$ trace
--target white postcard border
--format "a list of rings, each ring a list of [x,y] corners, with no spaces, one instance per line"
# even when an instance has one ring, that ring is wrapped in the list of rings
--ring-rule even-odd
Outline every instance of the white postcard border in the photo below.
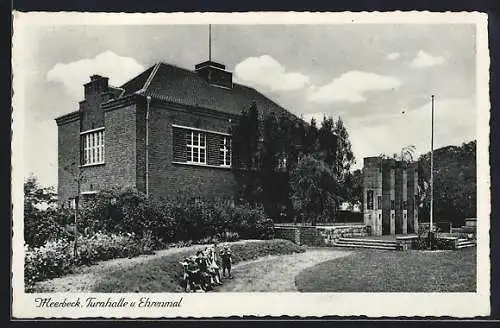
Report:
[[[271,316],[355,316],[362,315],[370,317],[429,316],[471,317],[488,315],[490,310],[490,248],[489,244],[490,188],[489,144],[489,55],[488,48],[487,15],[480,13],[442,13],[420,12],[354,13],[193,13],[148,14],[98,13],[46,13],[36,12],[28,13],[14,12],[13,60],[13,84],[12,195],[13,199],[12,314],[14,318],[71,318],[94,317],[114,318],[165,317],[184,317]],[[23,173],[24,89],[24,84],[20,57],[30,55],[22,52],[23,27],[30,25],[144,25],[167,24],[210,24],[385,24],[389,23],[412,24],[451,24],[458,23],[475,24],[477,28],[477,128],[478,137],[477,146],[478,237],[477,254],[477,293],[232,293],[178,294],[78,294],[73,293],[29,294],[24,293],[23,271],[24,261],[23,230]],[[177,308],[36,308],[35,297],[51,297],[58,300],[79,298],[83,300],[90,296],[95,296],[105,300],[110,296],[114,301],[124,297],[130,300],[148,297],[157,300],[175,300],[182,297],[182,306]]]

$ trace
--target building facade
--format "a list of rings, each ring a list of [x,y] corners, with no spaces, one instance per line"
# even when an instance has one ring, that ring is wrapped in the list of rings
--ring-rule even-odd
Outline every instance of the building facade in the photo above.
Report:
[[[225,66],[208,60],[195,66],[194,71],[159,62],[120,87],[110,87],[107,77],[95,75],[84,85],[85,99],[79,103],[79,109],[56,119],[58,130],[58,196],[60,204],[65,204],[78,194],[78,184],[75,180],[80,180],[80,195],[84,196],[115,187],[132,187],[150,196],[168,198],[186,195],[192,197],[202,196],[233,197],[235,184],[231,167],[231,131],[242,111],[255,104],[260,113],[272,112],[278,115],[289,114],[286,110],[252,88],[232,82],[232,73],[226,70]]]
[[[378,236],[382,235],[407,234],[412,234],[417,232],[418,228],[418,176],[416,163],[411,163],[378,157],[369,157],[364,159],[363,173],[364,187],[364,223],[371,228],[372,235]]]

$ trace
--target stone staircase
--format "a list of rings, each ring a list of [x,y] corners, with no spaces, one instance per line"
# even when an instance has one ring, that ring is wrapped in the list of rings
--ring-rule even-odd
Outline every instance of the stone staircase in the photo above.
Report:
[[[474,240],[464,239],[466,238],[461,238],[457,240],[459,241],[458,242],[456,248],[459,249],[471,247],[475,247],[476,246],[476,242]]]
[[[396,241],[388,240],[368,239],[344,238],[340,238],[331,245],[336,247],[357,248],[367,248],[371,249],[392,250],[397,250],[397,245]]]

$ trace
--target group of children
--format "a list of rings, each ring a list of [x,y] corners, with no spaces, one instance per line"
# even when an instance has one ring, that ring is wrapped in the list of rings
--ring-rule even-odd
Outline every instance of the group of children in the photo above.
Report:
[[[199,250],[196,254],[186,258],[181,264],[184,268],[183,286],[186,292],[199,290],[203,292],[213,289],[213,286],[222,285],[222,278],[226,278],[226,271],[229,279],[232,279],[231,271],[232,257],[232,253],[228,245],[225,243],[219,252],[217,242],[203,250]],[[221,278],[221,269],[222,267],[222,276]]]

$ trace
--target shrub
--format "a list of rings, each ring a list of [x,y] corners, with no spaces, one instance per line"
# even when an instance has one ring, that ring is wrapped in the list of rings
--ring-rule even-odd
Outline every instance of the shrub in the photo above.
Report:
[[[98,261],[106,260],[116,258],[129,257],[133,257],[149,251],[149,248],[145,251],[139,240],[136,239],[134,235],[107,235],[103,233],[98,233],[91,237],[81,236],[78,239],[78,255],[75,264],[78,265],[91,265]]]
[[[88,236],[79,236],[77,242],[77,256],[75,259],[73,252],[74,243],[66,239],[62,239],[55,241],[48,241],[43,246],[32,248],[27,245],[25,247],[25,281],[26,289],[29,290],[35,282],[47,279],[58,277],[69,273],[74,266],[95,264],[98,261],[124,257],[133,257],[143,254],[152,253],[152,246],[144,239],[140,239],[132,234],[127,235],[119,234],[106,234],[99,232],[90,237]]]
[[[79,230],[89,235],[98,231],[104,231],[117,234],[124,233],[132,233],[144,239],[148,239],[153,249],[176,241],[189,240],[215,239],[227,232],[237,233],[241,238],[252,239],[273,239],[273,222],[265,214],[261,207],[253,207],[246,204],[231,206],[227,201],[220,199],[182,199],[157,201],[147,198],[142,194],[134,190],[126,189],[122,191],[113,190],[100,193],[94,199],[83,206]]]
[[[43,246],[32,248],[26,245],[25,248],[24,281],[28,291],[36,281],[57,277],[65,274],[71,271],[72,259],[72,249],[71,244],[66,240],[62,239],[57,241],[48,241]]]
[[[233,242],[239,240],[240,238],[239,234],[236,232],[226,232],[221,236],[222,241],[227,242]]]

